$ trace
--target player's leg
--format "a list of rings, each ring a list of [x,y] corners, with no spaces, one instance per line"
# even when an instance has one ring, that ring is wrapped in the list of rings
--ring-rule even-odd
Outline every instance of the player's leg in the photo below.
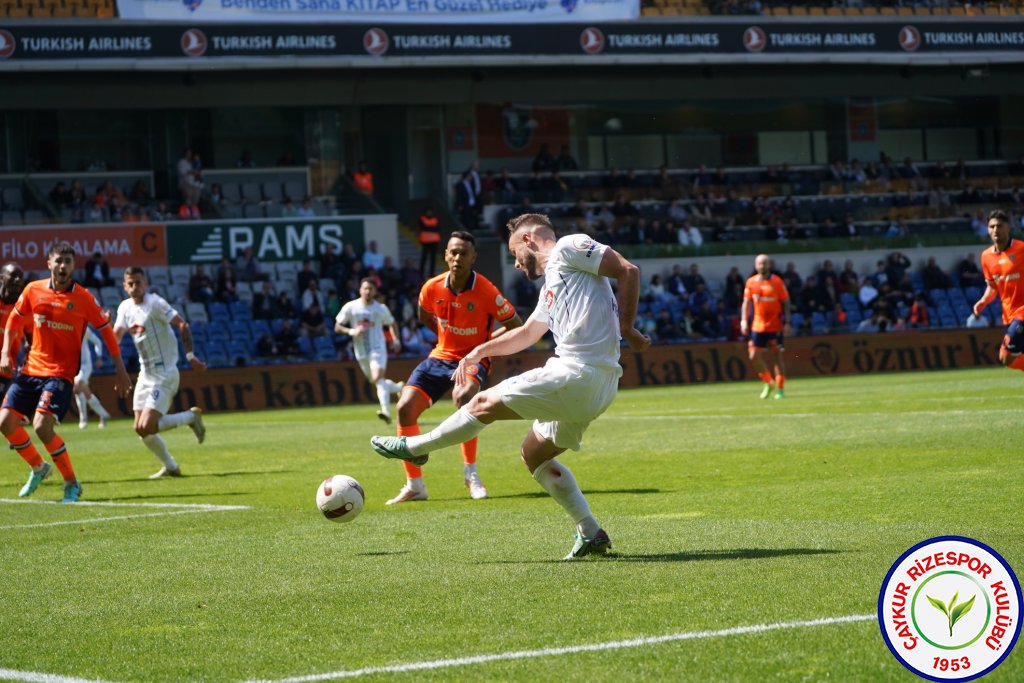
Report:
[[[400,391],[401,385],[385,378],[387,357],[385,353],[371,352],[370,356],[359,361],[364,374],[375,387],[379,405],[377,416],[387,424],[391,423],[391,415],[390,411],[391,395]]]
[[[757,375],[765,384],[760,396],[763,399],[769,398],[773,390],[775,389],[774,380],[764,360],[764,354],[766,345],[762,337],[762,333],[752,332],[750,341],[748,343],[749,357],[754,370]]]
[[[73,383],[61,378],[48,378],[43,381],[33,420],[33,428],[48,452],[54,465],[62,476],[64,483],[63,503],[75,503],[81,498],[82,486],[77,477],[64,441],[55,431],[57,424],[67,414],[73,395]]]
[[[775,399],[783,399],[785,395],[784,392],[786,377],[786,372],[784,360],[784,347],[782,339],[782,333],[780,333],[774,350],[775,356],[775,361],[774,365],[776,389],[774,396]]]
[[[999,361],[1006,367],[1018,370],[1024,371],[1024,320],[1014,319],[1006,329],[1006,330],[999,354]]]
[[[419,386],[412,383],[416,381],[416,372],[415,370],[400,397],[396,410],[398,417],[397,433],[399,437],[407,437],[419,435],[418,417],[432,404],[432,398]],[[428,499],[428,494],[422,476],[422,470],[419,466],[403,461],[406,478],[406,482],[395,497],[385,502],[389,505]]]
[[[99,398],[95,393],[91,391],[91,388],[86,380],[84,387],[84,393],[87,398],[87,404],[99,417],[99,421],[98,428],[102,429],[106,427],[106,423],[112,416],[102,404]]]
[[[39,396],[20,375],[12,383],[4,399],[3,407],[0,411],[0,429],[10,446],[31,468],[28,480],[19,493],[19,497],[29,496],[35,491],[43,480],[50,476],[53,468],[51,464],[44,461],[38,452],[23,424],[26,413],[30,415]]]
[[[79,417],[79,429],[86,429],[88,426],[88,397],[86,394],[86,386],[82,379],[82,372],[74,377],[74,397]]]
[[[180,376],[176,368],[169,372],[162,374],[145,375],[140,373],[139,382],[140,386],[145,376],[149,394],[142,408],[152,408],[160,413],[157,432],[162,432],[174,429],[183,425],[188,425],[195,435],[198,443],[202,444],[205,440],[206,430],[202,417],[203,413],[201,408],[193,406],[187,410],[174,413],[170,413],[171,404],[179,386]]]
[[[478,446],[479,441],[478,437],[473,437],[460,445],[464,466],[464,484],[469,489],[471,497],[476,500],[486,498],[488,493],[480,478],[476,465]],[[479,374],[472,377],[470,382],[453,387],[452,397],[454,405],[458,409],[467,404],[481,390],[481,382],[486,378],[480,378]]]
[[[537,429],[551,432],[567,426],[556,423],[535,423],[524,439],[521,446],[521,457],[534,478],[569,515],[576,527],[576,535],[573,547],[565,559],[573,559],[595,553],[602,554],[611,548],[611,542],[592,514],[588,504],[572,472],[555,458],[567,449],[557,446],[552,441],[538,433]]]
[[[161,463],[161,468],[148,478],[155,479],[166,477],[177,477],[181,476],[180,466],[170,453],[165,442],[159,434],[160,420],[165,416],[158,410],[153,405],[150,389],[139,384],[136,388],[133,406],[135,415],[134,422],[135,431],[145,445]]]

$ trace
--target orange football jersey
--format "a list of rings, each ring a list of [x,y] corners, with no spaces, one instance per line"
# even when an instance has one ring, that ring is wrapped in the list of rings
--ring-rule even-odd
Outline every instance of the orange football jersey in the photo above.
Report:
[[[445,360],[460,360],[474,348],[489,339],[495,322],[506,322],[516,314],[515,308],[502,295],[495,285],[478,273],[473,272],[467,288],[458,294],[449,287],[449,273],[443,273],[428,280],[422,287],[419,300],[419,306],[436,317],[439,341],[429,356]]]
[[[1024,282],[1021,277],[1024,272],[1024,241],[1011,239],[1005,250],[999,253],[993,245],[981,253],[981,266],[986,282],[997,291],[1001,301],[1004,324],[1009,324],[1012,319],[1024,319]]]
[[[783,309],[783,302],[789,300],[788,292],[782,279],[777,275],[773,274],[766,280],[756,273],[746,281],[743,299],[753,301],[754,317],[751,329],[756,332],[779,332],[783,330],[783,323],[781,316]]]

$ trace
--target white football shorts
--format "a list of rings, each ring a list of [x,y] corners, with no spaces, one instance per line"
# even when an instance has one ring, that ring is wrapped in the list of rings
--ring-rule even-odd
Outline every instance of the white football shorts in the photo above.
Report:
[[[497,387],[502,402],[524,419],[534,419],[534,431],[560,448],[579,450],[583,435],[589,424],[607,409],[616,396],[621,368],[614,369],[586,366],[552,356],[543,367],[534,369],[502,381]]]
[[[180,377],[177,367],[172,367],[169,372],[158,373],[141,370],[135,388],[133,398],[133,410],[140,411],[147,409],[152,409],[163,415],[167,415],[172,402],[178,390]]]
[[[374,368],[380,368],[383,377],[383,371],[386,370],[388,356],[386,352],[375,350],[370,352],[367,356],[357,357],[357,361],[367,379],[372,381],[373,371]]]

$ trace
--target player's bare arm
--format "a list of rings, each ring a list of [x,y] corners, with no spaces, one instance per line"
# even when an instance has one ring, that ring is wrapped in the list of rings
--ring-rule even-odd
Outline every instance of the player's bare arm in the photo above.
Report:
[[[981,298],[975,304],[973,308],[973,312],[975,316],[980,316],[983,310],[997,298],[997,291],[994,287],[994,283],[991,281],[986,282],[986,283],[986,289]]]
[[[792,329],[791,324],[791,303],[788,299],[782,302],[785,318],[784,323],[784,333],[788,335],[790,334]]]
[[[548,330],[548,325],[539,321],[531,319],[525,323],[494,338],[475,348],[461,360],[452,378],[458,384],[462,384],[468,381],[467,368],[478,363],[484,358],[508,356],[528,348],[539,341]]]
[[[393,322],[389,326],[392,341],[391,343],[393,352],[398,353],[401,349],[401,335],[399,330],[397,324]]]
[[[645,351],[651,344],[652,339],[635,328],[640,288],[640,272],[638,267],[630,262],[614,249],[609,247],[605,250],[598,273],[602,276],[614,279],[618,282],[618,297],[620,334],[634,352]]]
[[[750,299],[745,297],[742,301],[740,312],[740,330],[742,335],[747,335],[749,328],[749,307]],[[789,317],[787,309],[787,321]]]
[[[432,313],[421,306],[419,309],[419,319],[422,324],[432,331],[435,335],[439,334],[436,317]]]
[[[8,318],[4,331],[4,337],[2,351],[0,351],[0,373],[9,376],[13,373],[12,344],[13,339],[20,339],[24,322],[21,314],[14,310]]]
[[[176,316],[169,322],[176,327],[188,360],[193,369],[205,370],[208,365],[194,354],[194,346],[193,339],[189,323],[180,316]]]

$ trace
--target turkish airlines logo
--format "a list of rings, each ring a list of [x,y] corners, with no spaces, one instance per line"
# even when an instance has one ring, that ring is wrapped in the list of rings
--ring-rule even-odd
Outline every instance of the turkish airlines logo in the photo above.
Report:
[[[0,59],[5,59],[11,56],[15,52],[16,46],[16,42],[14,36],[8,31],[0,29]]]
[[[767,37],[763,29],[757,26],[747,27],[743,35],[743,45],[747,51],[756,53],[764,50],[767,44]]]
[[[921,43],[921,37],[920,33],[916,27],[908,25],[901,29],[899,35],[899,43],[901,48],[905,51],[909,52],[917,50]]]
[[[597,54],[603,51],[605,44],[605,37],[602,31],[594,27],[587,27],[581,34],[580,41],[581,49],[588,54]]]
[[[363,46],[367,53],[373,56],[380,56],[386,53],[389,48],[389,38],[387,33],[383,30],[379,28],[370,28],[365,33],[363,37]]]
[[[192,28],[183,33],[181,40],[181,49],[186,56],[193,57],[197,57],[201,56],[206,52],[208,45],[208,40],[204,32],[198,29]]]

